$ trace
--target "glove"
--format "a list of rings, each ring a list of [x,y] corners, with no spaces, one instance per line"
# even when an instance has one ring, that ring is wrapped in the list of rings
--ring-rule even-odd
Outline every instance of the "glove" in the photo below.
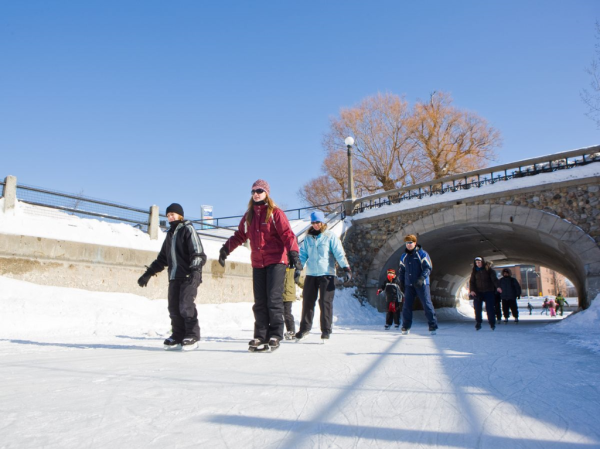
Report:
[[[348,267],[346,267],[342,270],[344,270],[345,274],[343,279],[345,280],[342,282],[346,283],[349,282],[352,278],[352,274],[350,268]]]
[[[188,280],[192,283],[199,285],[202,283],[202,274],[201,270],[197,269],[195,269],[191,271],[191,272],[188,276]]]
[[[378,295],[383,291],[381,289],[378,289],[376,294]]]
[[[149,281],[154,274],[155,273],[150,272],[150,270],[147,270],[137,281],[139,286],[142,287],[146,287]]]
[[[425,281],[426,280],[422,277],[419,277],[415,283],[414,284],[415,287],[418,288],[422,287]]]
[[[301,270],[299,269],[295,269],[294,274],[294,281],[297,285],[299,282],[301,274]]]
[[[289,268],[294,268],[292,269],[301,270],[302,268],[302,264],[301,266],[299,255],[297,251],[290,251],[288,254],[289,265],[288,263]]]
[[[394,313],[395,313],[396,309],[395,304],[394,302],[390,302],[389,305],[388,311]]]
[[[230,252],[224,244],[220,250],[219,260],[218,260],[220,265],[223,267],[225,267],[225,261],[228,256],[230,253]]]

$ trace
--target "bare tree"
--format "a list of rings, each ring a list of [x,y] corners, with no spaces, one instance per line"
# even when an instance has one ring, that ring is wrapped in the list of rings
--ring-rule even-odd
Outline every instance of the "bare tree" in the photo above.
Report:
[[[500,133],[488,124],[486,120],[473,113],[457,109],[452,104],[452,99],[449,94],[435,91],[427,102],[420,102],[415,105],[411,138],[418,150],[418,158],[422,161],[423,175],[429,179],[436,179],[449,175],[477,169],[485,167],[495,156],[494,149],[499,146],[501,142]]]
[[[372,193],[380,189],[391,190],[403,185],[405,174],[397,162],[401,153],[406,154],[410,153],[412,146],[408,141],[409,135],[407,127],[410,122],[410,110],[407,102],[402,98],[392,94],[380,94],[365,99],[355,107],[341,110],[339,118],[332,118],[330,122],[330,130],[324,137],[323,144],[328,154],[345,147],[344,141],[346,137],[353,136],[355,140],[353,151],[354,163],[357,171],[366,171],[374,180],[365,182],[362,187]]]
[[[596,57],[585,71],[591,76],[590,89],[582,89],[580,94],[581,98],[588,108],[586,116],[595,122],[598,130],[600,127],[600,25],[598,21],[596,21],[596,40],[595,49]]]
[[[353,164],[356,196],[360,197],[374,192],[391,190],[452,174],[484,167],[494,156],[494,148],[500,145],[500,134],[483,119],[472,113],[454,108],[450,95],[445,93],[433,93],[427,103],[418,103],[411,109],[405,99],[393,94],[380,94],[364,99],[355,107],[342,109],[339,118],[330,119],[330,130],[324,136],[323,145],[327,154],[322,166],[323,175],[308,182],[299,192],[299,196],[309,204],[316,205],[345,199],[347,190],[347,154],[344,139],[350,135],[356,140],[353,149]]]

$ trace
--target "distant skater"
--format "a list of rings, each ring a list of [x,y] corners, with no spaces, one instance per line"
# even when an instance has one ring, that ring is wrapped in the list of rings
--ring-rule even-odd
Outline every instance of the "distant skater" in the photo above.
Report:
[[[473,297],[476,322],[475,330],[481,330],[483,302],[486,306],[486,313],[491,330],[495,330],[496,319],[495,312],[495,292],[502,292],[495,272],[490,263],[485,261],[481,256],[474,259],[473,268],[469,282],[470,290],[470,296]]]
[[[564,310],[564,305],[569,306],[569,305],[565,298],[563,297],[561,292],[558,292],[558,294],[555,299],[556,303],[555,310],[557,314],[560,309],[560,316],[563,316]]]
[[[171,321],[172,335],[164,341],[164,349],[179,349],[188,350],[195,349],[200,338],[200,330],[195,302],[198,288],[202,281],[202,269],[207,259],[200,239],[195,229],[190,221],[184,219],[184,213],[181,205],[173,203],[165,210],[170,226],[157,258],[148,268],[138,281],[139,287],[146,287],[151,277],[168,267],[169,286],[168,291],[168,310]]]
[[[507,324],[511,313],[515,320],[515,324],[519,322],[519,316],[517,300],[521,295],[521,287],[517,280],[512,275],[510,268],[504,268],[502,271],[502,276],[499,280],[499,286],[501,290],[499,294],[501,297],[503,315],[505,324]]]
[[[386,322],[384,326],[386,330],[390,328],[393,323],[396,330],[400,324],[400,315],[402,308],[404,296],[400,288],[400,283],[397,277],[394,269],[388,269],[386,279],[377,291],[378,296],[381,292],[385,292],[387,303]]]

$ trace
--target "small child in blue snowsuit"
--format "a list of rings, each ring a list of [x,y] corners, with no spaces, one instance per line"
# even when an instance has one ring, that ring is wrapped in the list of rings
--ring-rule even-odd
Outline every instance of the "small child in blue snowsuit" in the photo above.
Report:
[[[390,268],[387,272],[387,281],[385,281],[377,292],[378,296],[383,291],[385,291],[386,297],[388,304],[386,316],[386,320],[385,329],[389,329],[394,322],[396,328],[400,327],[400,313],[401,313],[404,296],[400,289],[400,283],[396,275],[396,271]]]

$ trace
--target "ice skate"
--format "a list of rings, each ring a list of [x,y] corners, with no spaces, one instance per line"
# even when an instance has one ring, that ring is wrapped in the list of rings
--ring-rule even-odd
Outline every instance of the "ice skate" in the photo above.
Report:
[[[400,325],[398,324],[394,325],[395,330],[396,329],[399,329]]]
[[[408,335],[410,333],[410,329],[405,327],[402,327],[401,330],[402,335]]]
[[[249,342],[249,346],[248,351],[251,352],[264,352],[269,350],[269,344],[260,339],[254,339]]]
[[[181,346],[183,351],[190,351],[198,348],[198,341],[199,340],[194,337],[187,337],[183,339]]]
[[[330,338],[330,334],[325,332],[321,334],[321,340],[322,344],[325,344]]]
[[[430,325],[429,328],[430,335],[436,335],[437,333],[438,326],[436,325]]]
[[[304,339],[309,335],[309,334],[308,330],[307,332],[300,332],[296,333],[295,338],[296,338],[296,342],[299,342]]]
[[[271,338],[268,343],[268,347],[270,352],[272,352],[280,348],[280,343],[278,339],[276,338]]]
[[[181,349],[181,342],[176,340],[171,336],[164,340],[163,344],[165,350],[177,350]]]
[[[391,329],[390,328],[390,325],[386,324],[385,326],[384,324],[384,329],[387,330]]]
[[[475,327],[476,331],[479,331],[481,328],[481,323],[477,323]]]
[[[284,335],[285,340],[295,340],[296,338],[296,333],[292,331],[288,331],[290,332],[286,332]]]

